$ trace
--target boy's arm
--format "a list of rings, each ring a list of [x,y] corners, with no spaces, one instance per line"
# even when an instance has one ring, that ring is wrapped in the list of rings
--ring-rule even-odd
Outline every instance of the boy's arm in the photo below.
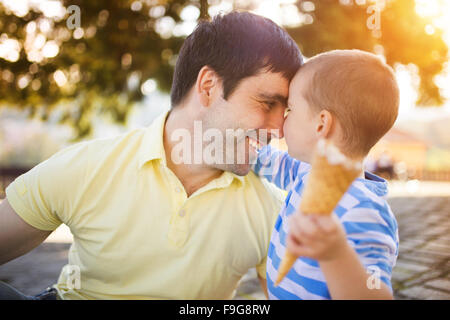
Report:
[[[336,259],[332,260],[319,262],[322,271],[325,277],[330,294],[333,299],[344,300],[355,300],[359,299],[364,300],[384,299],[383,300],[393,299],[393,295],[385,283],[374,278],[374,276],[369,274],[361,263],[355,251],[348,244]]]
[[[308,257],[317,260],[325,277],[330,294],[333,299],[393,299],[390,288],[383,281],[389,281],[391,265],[388,251],[393,250],[390,238],[382,234],[377,238],[376,232],[372,231],[372,239],[365,241],[360,236],[358,247],[354,249],[347,240],[347,236],[343,226],[335,214],[328,216],[304,215],[299,211],[291,216],[289,224],[289,232],[287,240],[287,249],[295,255]],[[352,236],[367,230],[365,225],[358,231],[358,222],[352,222]],[[374,274],[369,274],[365,268],[374,270]],[[359,251],[362,256],[357,256]]]
[[[266,178],[269,182],[273,183],[278,187],[285,190],[288,190],[299,174],[305,173],[309,167],[308,165],[290,157],[288,153],[274,148],[269,145],[265,145],[259,152],[256,162],[252,165],[252,169],[258,176]]]

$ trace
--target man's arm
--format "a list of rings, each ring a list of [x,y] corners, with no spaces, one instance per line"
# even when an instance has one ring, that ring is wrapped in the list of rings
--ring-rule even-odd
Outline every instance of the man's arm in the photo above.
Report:
[[[266,297],[267,300],[268,298],[268,296],[267,283],[265,278],[262,278],[258,273],[258,279],[265,295]]]
[[[46,239],[50,235],[51,231],[45,231],[37,229],[28,224],[21,218],[17,214],[10,205],[7,199],[3,199],[0,204],[0,265],[18,257],[26,253],[36,247]]]

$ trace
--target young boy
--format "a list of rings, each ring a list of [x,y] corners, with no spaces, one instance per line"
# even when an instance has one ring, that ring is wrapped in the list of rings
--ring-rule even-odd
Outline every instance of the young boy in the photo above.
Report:
[[[274,299],[392,299],[391,273],[398,254],[398,232],[396,220],[386,201],[387,181],[367,172],[361,172],[361,176],[355,180],[338,204],[331,216],[303,215],[298,208],[309,169],[309,163],[316,145],[320,138],[327,139],[336,145],[344,155],[353,160],[363,160],[371,148],[393,125],[398,114],[399,92],[392,69],[374,55],[357,50],[336,50],[319,55],[309,60],[297,73],[290,85],[288,108],[283,130],[290,154],[276,150],[269,146],[260,149],[254,171],[288,192],[284,205],[278,217],[273,231],[267,259],[267,279],[269,298]],[[274,286],[281,260],[287,249],[299,257],[279,286]]]

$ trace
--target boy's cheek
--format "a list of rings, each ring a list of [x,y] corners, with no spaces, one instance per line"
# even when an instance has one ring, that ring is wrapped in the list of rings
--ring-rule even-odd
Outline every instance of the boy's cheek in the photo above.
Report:
[[[284,137],[290,153],[292,152],[295,156],[298,153],[299,149],[298,132],[295,132],[297,127],[297,131],[298,131],[298,126],[292,126],[291,123],[292,119],[288,116],[283,127],[283,129]]]
[[[305,161],[308,162],[309,160],[309,154],[307,146],[306,147],[304,143],[301,139],[301,137],[295,136],[295,133],[288,136],[285,132],[285,137],[289,155],[294,158],[301,161]]]
[[[286,136],[288,132],[289,129],[287,128],[289,127],[288,124],[290,120],[289,119],[289,115],[285,120],[283,126],[283,134],[285,139],[287,139]],[[289,133],[290,135],[290,132]]]

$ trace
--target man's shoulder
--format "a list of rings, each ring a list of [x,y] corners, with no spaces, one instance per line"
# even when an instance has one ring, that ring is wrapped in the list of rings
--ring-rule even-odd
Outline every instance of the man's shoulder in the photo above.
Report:
[[[133,147],[137,147],[141,142],[145,132],[145,128],[136,128],[123,133],[108,137],[95,138],[73,144],[61,150],[61,152],[78,151],[83,153],[83,154],[92,158],[104,158],[111,154],[111,152],[125,152],[129,149],[131,151]]]
[[[68,169],[74,170],[83,168],[86,169],[94,165],[101,167],[105,166],[111,160],[115,162],[119,155],[123,156],[127,152],[136,152],[142,140],[143,133],[143,129],[134,129],[125,133],[107,138],[96,138],[78,142],[65,146],[57,152],[37,166],[43,170],[56,170],[61,167],[66,173]]]
[[[143,138],[146,128],[135,128],[109,137],[95,138],[82,142],[81,143],[90,148],[94,149],[103,147],[106,148],[110,147],[113,148],[117,146],[126,143],[131,141],[129,140],[135,140],[137,141]]]
[[[282,203],[283,203],[286,196],[286,191],[280,189],[276,186],[268,181],[264,178],[258,176],[251,170],[245,177],[245,181],[248,186],[258,193],[259,198],[263,201],[271,203],[280,208]]]

